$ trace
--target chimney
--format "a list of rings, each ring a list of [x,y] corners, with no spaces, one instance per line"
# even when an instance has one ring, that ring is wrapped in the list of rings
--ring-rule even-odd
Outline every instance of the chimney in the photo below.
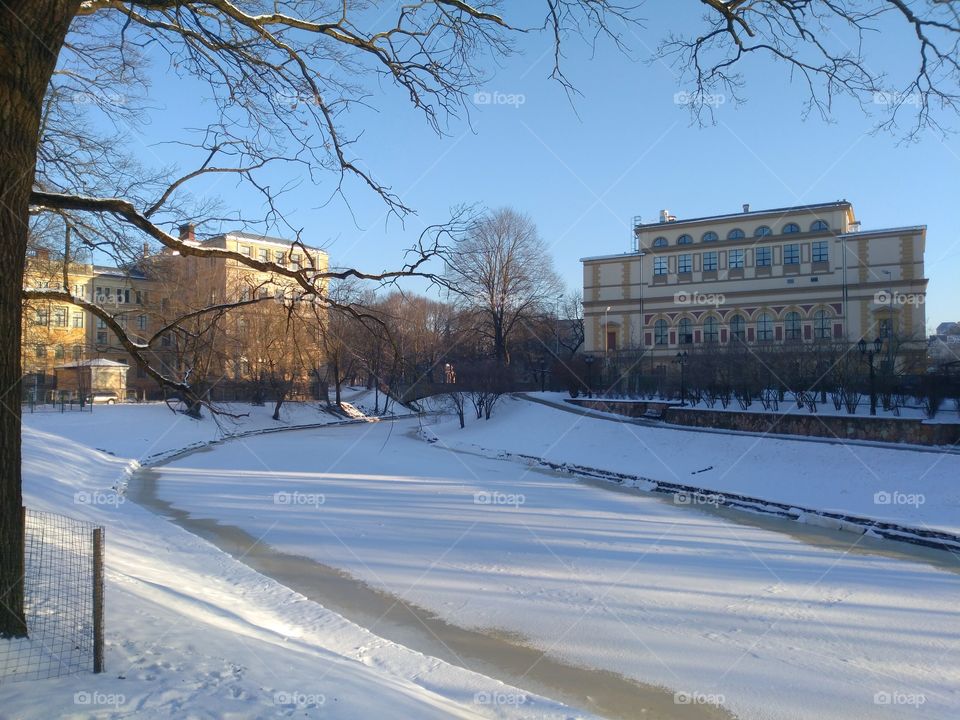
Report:
[[[150,247],[148,242],[144,240],[143,247],[143,257],[146,258],[150,256]]]
[[[742,206],[744,214],[745,213],[749,213],[750,211],[750,204],[745,202]]]
[[[668,222],[668,218],[670,217],[669,211],[666,209],[662,209],[660,212],[660,217],[659,222],[664,223]]]
[[[195,242],[195,225],[192,223],[181,224],[179,228],[179,240],[186,242]]]
[[[49,249],[43,248],[37,248],[35,252],[35,256],[37,260],[44,261],[49,261],[50,257]]]

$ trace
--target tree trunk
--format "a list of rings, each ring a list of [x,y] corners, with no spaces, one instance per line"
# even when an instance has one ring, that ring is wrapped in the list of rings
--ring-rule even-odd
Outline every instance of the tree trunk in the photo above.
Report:
[[[81,0],[9,0],[0,4],[0,266],[3,270],[0,286],[0,399],[0,520],[0,637],[25,636],[27,631],[24,609],[24,518],[22,510],[20,401],[22,289],[28,236],[29,200],[33,184],[43,99],[70,22]]]

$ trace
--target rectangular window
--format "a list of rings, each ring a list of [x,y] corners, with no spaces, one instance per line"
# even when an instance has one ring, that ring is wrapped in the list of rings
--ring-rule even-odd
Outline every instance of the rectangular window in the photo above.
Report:
[[[107,338],[107,331],[98,331],[96,334],[96,341],[98,345],[106,345],[108,341]]]
[[[772,252],[770,247],[760,247],[756,249],[756,266],[761,267],[769,267],[772,263]]]
[[[85,299],[85,292],[84,285],[78,284],[73,286],[73,296],[77,298]]]
[[[161,345],[164,347],[170,347],[172,344],[172,339],[170,333],[164,333],[161,338]]]
[[[106,324],[104,320],[98,317],[97,320],[96,326],[99,330],[100,329],[106,328]]]
[[[731,249],[728,254],[728,267],[731,269],[742,269],[744,266],[744,249]]]
[[[145,330],[147,326],[147,316],[142,314],[137,316],[137,326],[139,330]]]
[[[656,257],[654,260],[654,275],[664,275],[668,274],[668,263],[666,257]]]
[[[784,245],[784,265],[800,264],[800,245],[795,243],[791,244]]]
[[[267,249],[258,249],[258,259],[262,262],[269,262],[269,255]]]
[[[829,259],[829,250],[828,241],[816,241],[812,243],[812,262],[827,262]]]
[[[285,253],[282,251],[275,251],[274,255],[275,263],[283,267],[285,263]]]
[[[84,316],[83,312],[74,312],[72,317],[73,321],[73,328],[84,328]]]
[[[678,273],[688,273],[692,272],[692,254],[681,254],[678,259]]]
[[[53,315],[53,326],[64,328],[68,326],[68,319],[69,317],[67,308],[55,308]]]
[[[49,310],[46,308],[39,308],[35,310],[34,321],[36,325],[46,326],[49,322]]]
[[[136,304],[141,305],[142,305],[144,301],[143,298],[143,293],[137,289],[136,294]]]
[[[703,254],[703,271],[716,271],[718,267],[718,251],[710,251]]]
[[[239,301],[244,302],[249,301],[250,297],[249,289],[245,288],[241,288],[239,295]]]
[[[301,255],[298,253],[293,253],[291,256],[291,263],[295,268],[299,268],[301,265]]]
[[[243,255],[248,257],[252,257],[252,246],[248,245],[240,245],[239,248],[239,252]]]

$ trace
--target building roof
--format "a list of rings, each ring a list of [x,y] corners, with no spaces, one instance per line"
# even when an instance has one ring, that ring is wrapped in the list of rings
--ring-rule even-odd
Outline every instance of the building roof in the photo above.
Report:
[[[800,211],[844,207],[852,207],[851,203],[845,199],[836,201],[786,207],[743,212],[737,212],[717,215],[713,215],[665,222],[636,223],[634,226],[635,230],[644,230],[657,227],[667,226],[672,227],[706,221],[718,221],[736,218],[753,217],[768,215],[781,215]]]
[[[219,234],[199,244],[205,244],[217,239],[229,237],[248,240],[282,247],[289,250],[294,241],[287,239],[255,234],[239,231],[229,231]],[[308,251],[327,255],[326,251],[316,247],[304,244]]]

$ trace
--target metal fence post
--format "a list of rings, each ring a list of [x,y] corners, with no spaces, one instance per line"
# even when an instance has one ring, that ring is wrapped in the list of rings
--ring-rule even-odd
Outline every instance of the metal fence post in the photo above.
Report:
[[[94,646],[93,669],[94,673],[101,673],[104,669],[104,528],[94,528],[93,533],[93,616]]]

